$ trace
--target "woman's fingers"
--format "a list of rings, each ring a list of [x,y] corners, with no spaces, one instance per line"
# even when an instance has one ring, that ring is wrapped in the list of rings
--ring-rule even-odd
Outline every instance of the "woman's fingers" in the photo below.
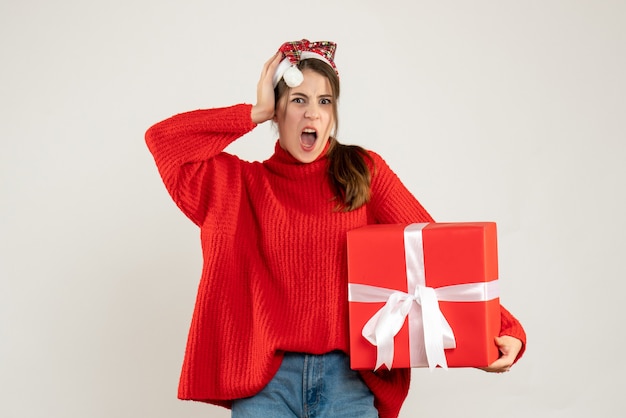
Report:
[[[251,113],[252,121],[258,124],[264,122],[273,118],[274,114],[275,104],[273,78],[277,67],[282,59],[282,52],[278,52],[268,60],[267,60],[263,66],[260,78],[257,85],[257,101],[253,108]]]

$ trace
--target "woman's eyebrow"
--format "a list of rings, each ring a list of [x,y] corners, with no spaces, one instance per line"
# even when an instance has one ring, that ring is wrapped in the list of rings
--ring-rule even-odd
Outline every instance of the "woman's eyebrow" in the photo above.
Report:
[[[292,91],[291,96],[298,96],[306,98],[310,97],[307,94],[299,92],[293,92]],[[333,97],[331,93],[323,93],[317,96],[319,98],[331,98]]]

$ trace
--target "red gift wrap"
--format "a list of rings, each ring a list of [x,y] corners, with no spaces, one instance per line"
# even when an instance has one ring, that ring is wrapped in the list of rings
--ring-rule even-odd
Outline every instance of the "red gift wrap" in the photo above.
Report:
[[[387,368],[430,367],[486,367],[500,356],[494,338],[500,334],[500,305],[497,287],[498,275],[496,224],[492,222],[466,222],[462,223],[437,223],[402,225],[371,225],[348,232],[349,316],[351,369],[375,370],[383,365]],[[433,327],[438,329],[443,322],[443,337],[430,337]],[[445,336],[445,328],[453,333],[452,340]],[[440,351],[440,360],[430,353]],[[369,340],[364,336],[369,328]],[[431,319],[425,318],[428,310]]]

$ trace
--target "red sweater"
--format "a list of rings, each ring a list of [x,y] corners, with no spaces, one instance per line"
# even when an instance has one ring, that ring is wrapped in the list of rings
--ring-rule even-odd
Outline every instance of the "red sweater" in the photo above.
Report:
[[[346,231],[373,223],[433,222],[432,218],[378,155],[370,152],[375,165],[371,186],[371,201],[359,209],[348,212],[335,212],[332,192],[326,172],[327,161],[324,155],[310,164],[301,164],[276,144],[275,153],[265,162],[247,162],[222,151],[230,144],[257,126],[250,120],[251,105],[241,104],[226,108],[194,111],[177,115],[151,127],[146,134],[146,140],[166,187],[176,204],[201,230],[201,240],[204,262],[179,385],[179,398],[206,402],[229,407],[232,399],[252,396],[266,385],[280,366],[283,352],[327,353],[334,350],[348,351],[348,325]],[[362,372],[363,378],[372,391],[381,418],[396,417],[408,392],[410,369],[399,369],[384,373]],[[524,332],[518,321],[502,308],[502,334],[515,336],[525,342]]]

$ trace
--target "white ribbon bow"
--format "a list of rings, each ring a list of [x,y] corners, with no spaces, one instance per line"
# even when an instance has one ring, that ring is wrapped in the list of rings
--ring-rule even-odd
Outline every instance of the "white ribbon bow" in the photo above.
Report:
[[[498,280],[433,288],[425,286],[424,260],[422,230],[428,223],[407,225],[404,234],[408,292],[360,284],[349,284],[349,302],[385,302],[384,306],[372,316],[363,328],[362,334],[369,342],[377,347],[377,359],[375,371],[384,364],[390,370],[394,356],[394,337],[399,332],[408,316],[409,320],[409,339],[411,368],[426,365],[432,370],[438,365],[445,369],[448,367],[444,349],[455,348],[456,342],[452,329],[439,308],[439,301],[486,301],[498,297]]]

